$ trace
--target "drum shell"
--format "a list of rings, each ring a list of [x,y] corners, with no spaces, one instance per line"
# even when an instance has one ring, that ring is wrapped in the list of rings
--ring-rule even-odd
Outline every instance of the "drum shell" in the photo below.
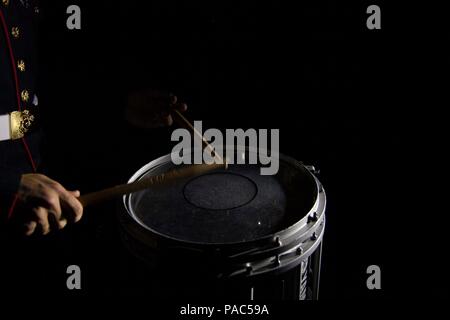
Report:
[[[171,286],[184,287],[194,286],[198,288],[203,288],[203,284],[210,288],[205,291],[210,291],[212,286],[222,293],[230,291],[223,288],[248,288],[244,291],[254,290],[257,283],[283,283],[283,289],[288,278],[302,278],[302,273],[308,274],[311,280],[315,278],[317,283],[320,273],[320,265],[321,245],[325,223],[325,208],[326,202],[325,191],[316,176],[311,171],[307,170],[316,186],[317,196],[313,206],[309,212],[296,223],[281,231],[252,241],[221,244],[192,243],[171,238],[151,231],[136,222],[130,215],[126,207],[126,196],[119,205],[118,214],[123,242],[130,252],[148,268],[148,272],[153,274],[160,279],[170,279]],[[283,157],[303,170],[307,168],[299,162],[287,157]],[[305,288],[297,288],[291,297],[296,298],[303,296],[300,292]],[[282,292],[278,298],[285,298],[287,292]],[[313,289],[309,288],[309,297],[313,296]],[[308,265],[308,272],[303,266]]]

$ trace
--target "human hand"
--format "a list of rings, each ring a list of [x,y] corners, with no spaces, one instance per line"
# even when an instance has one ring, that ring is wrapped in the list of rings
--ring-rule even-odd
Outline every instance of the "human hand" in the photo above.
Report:
[[[18,196],[20,210],[18,210],[17,217],[25,226],[25,235],[29,236],[36,232],[46,235],[52,230],[64,228],[68,222],[77,222],[81,219],[83,212],[83,207],[77,198],[81,195],[79,191],[68,191],[62,185],[42,174],[24,174],[21,179]]]
[[[171,114],[171,111],[175,109],[183,112],[187,110],[187,105],[184,103],[179,101],[176,95],[155,90],[145,90],[136,92],[129,95],[126,110],[126,120],[132,125],[141,128],[152,128],[172,125],[173,121]]]

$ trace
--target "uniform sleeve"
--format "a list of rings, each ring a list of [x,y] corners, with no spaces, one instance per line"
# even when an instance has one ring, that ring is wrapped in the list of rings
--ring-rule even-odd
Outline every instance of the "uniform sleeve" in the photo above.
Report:
[[[22,172],[13,168],[5,167],[0,165],[0,229],[4,226],[7,220],[8,214],[11,207],[13,203],[16,192],[17,193],[20,183]]]
[[[3,194],[10,195],[16,193],[19,187],[21,176],[22,175],[21,171],[14,168],[6,167],[0,165],[0,193]]]

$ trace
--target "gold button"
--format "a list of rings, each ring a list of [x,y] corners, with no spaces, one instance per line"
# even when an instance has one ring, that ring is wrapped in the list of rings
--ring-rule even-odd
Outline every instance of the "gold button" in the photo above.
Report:
[[[17,27],[13,27],[11,31],[13,37],[17,39],[18,38],[19,38],[20,33],[20,29]]]
[[[23,72],[27,69],[26,68],[24,60],[18,60],[17,65],[18,69],[22,72]]]
[[[9,0],[2,0],[2,2],[4,6],[8,6],[9,4]]]
[[[27,90],[23,90],[21,93],[21,98],[23,102],[28,102],[29,98],[29,92]]]

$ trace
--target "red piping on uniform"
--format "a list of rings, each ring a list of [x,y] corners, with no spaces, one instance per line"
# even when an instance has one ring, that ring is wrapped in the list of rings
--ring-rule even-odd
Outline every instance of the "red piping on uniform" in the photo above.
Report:
[[[18,195],[17,193],[14,197],[13,201],[9,209],[7,217],[8,220],[12,217],[16,204],[18,200]]]
[[[8,47],[9,51],[10,58],[12,63],[13,73],[15,84],[16,92],[16,96],[17,100],[18,110],[21,111],[20,98],[18,87],[19,87],[18,79],[17,74],[15,67],[15,61],[12,49],[11,43],[8,32],[8,28],[5,19],[1,10],[0,11],[0,17]]]
[[[19,82],[16,68],[16,64],[14,56],[11,42],[9,37],[7,24],[2,11],[0,9],[0,18],[1,22],[4,32],[7,44],[11,62],[16,91],[17,106],[19,111],[21,111],[20,95],[19,90]],[[30,161],[34,173],[37,171],[36,165],[33,158],[26,140],[24,136],[21,140],[23,144],[27,155]],[[8,219],[12,215],[18,198],[18,196],[16,195],[8,213]]]

